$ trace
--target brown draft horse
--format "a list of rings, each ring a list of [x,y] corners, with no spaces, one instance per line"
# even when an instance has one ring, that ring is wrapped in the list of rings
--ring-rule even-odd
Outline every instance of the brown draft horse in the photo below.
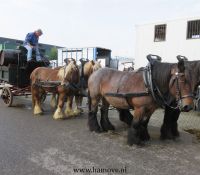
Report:
[[[97,118],[98,104],[101,98],[102,99],[101,116],[100,123],[103,131],[113,130],[115,129],[109,120],[108,116],[108,112],[109,104],[119,109],[127,109],[134,108],[134,113],[131,126],[128,132],[128,145],[136,144],[140,144],[150,139],[147,128],[148,123],[151,115],[159,106],[155,101],[152,95],[136,96],[116,97],[118,96],[107,96],[108,93],[125,94],[137,93],[146,92],[147,88],[145,87],[145,83],[143,77],[143,71],[131,72],[123,72],[107,68],[104,68],[97,71],[91,75],[88,81],[89,101],[89,108],[88,123],[90,131],[100,132],[101,130]],[[152,70],[152,79],[159,89],[163,96],[169,100],[175,99],[179,102],[180,106],[179,106],[182,111],[189,111],[193,106],[193,99],[191,95],[190,80],[188,75],[189,73],[185,68],[183,60],[178,62],[178,64],[164,63],[157,61],[154,64]]]
[[[73,84],[78,84],[79,82],[79,71],[75,61],[71,61],[69,64],[61,68],[57,69],[45,68],[43,67],[37,68],[32,72],[30,77],[31,79],[31,88],[32,96],[33,112],[35,115],[40,114],[42,114],[41,101],[40,97],[42,93],[47,92],[57,93],[58,95],[58,103],[57,108],[53,116],[54,119],[59,119],[64,118],[64,113],[63,115],[62,108],[63,108],[66,96],[69,98],[76,90],[75,90],[70,86]],[[40,85],[41,81],[46,81],[46,83],[51,82],[62,82],[53,87],[47,86],[42,86]]]
[[[174,139],[180,136],[178,129],[178,124],[177,122],[180,114],[180,110],[178,109],[174,109],[166,106],[165,111],[163,122],[161,129],[161,139]],[[197,89],[200,84],[200,60],[192,61],[187,61],[186,59],[185,64],[185,66],[190,70],[191,74],[191,85],[193,94],[196,95]],[[182,56],[179,55],[176,57],[180,59],[180,57],[184,58],[186,57]]]
[[[81,66],[79,70],[80,72],[80,86],[79,84],[81,91],[80,93],[85,96],[87,96],[88,80],[92,73],[101,68],[102,68],[101,65],[101,61],[95,61],[91,60],[83,61],[81,58],[80,62],[81,60]],[[81,109],[83,98],[83,96],[75,96],[76,105],[77,105],[75,112],[75,115],[77,115],[84,111]],[[69,101],[70,104],[70,101],[72,106],[72,101],[73,100]]]

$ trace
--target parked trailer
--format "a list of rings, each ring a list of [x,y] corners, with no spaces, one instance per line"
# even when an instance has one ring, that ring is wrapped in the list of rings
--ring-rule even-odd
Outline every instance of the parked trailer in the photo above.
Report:
[[[101,59],[101,63],[102,67],[110,67],[111,55],[111,50],[109,49],[98,47],[86,47],[84,48],[64,48],[58,49],[58,65],[60,66],[64,64],[64,60],[67,58],[74,58],[77,62],[78,66],[79,65],[81,64],[79,60],[81,59],[88,60],[100,61]]]
[[[26,96],[31,94],[30,89],[30,75],[33,70],[38,67],[46,67],[49,65],[49,61],[46,59],[42,59],[44,60],[40,62],[36,62],[35,58],[35,54],[33,52],[33,58],[34,59],[29,62],[26,61],[26,55],[27,51],[24,47],[20,46],[19,49],[5,49],[0,51],[0,89],[2,90],[1,95],[1,97],[4,102],[6,106],[12,106],[13,98],[15,96]],[[45,99],[45,96],[42,98]]]

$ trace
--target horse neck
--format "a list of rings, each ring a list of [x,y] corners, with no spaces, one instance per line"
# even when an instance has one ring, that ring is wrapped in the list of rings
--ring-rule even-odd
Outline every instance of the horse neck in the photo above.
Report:
[[[69,73],[71,74],[68,74],[65,78],[65,82],[76,83],[80,82],[79,81],[79,77],[80,79],[79,74],[79,70],[77,67],[77,70],[73,70]]]
[[[84,66],[84,74],[83,72],[84,78],[88,79],[92,73],[93,71],[92,65],[90,63],[86,63]]]
[[[186,66],[188,66],[188,68],[191,72],[191,83],[192,91],[195,92],[196,92],[197,88],[200,84],[200,61],[188,61],[187,63],[186,61]]]
[[[158,62],[154,63],[152,70],[152,77],[153,81],[162,93],[165,93],[169,91],[169,84],[171,76],[171,70],[174,64],[169,63],[165,63]]]

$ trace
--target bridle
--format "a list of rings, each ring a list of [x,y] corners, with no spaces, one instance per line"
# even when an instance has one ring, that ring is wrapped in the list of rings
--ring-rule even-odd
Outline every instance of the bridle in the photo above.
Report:
[[[191,93],[187,95],[182,95],[181,91],[181,87],[180,83],[184,83],[185,82],[184,80],[180,80],[180,76],[181,77],[186,75],[184,73],[176,72],[175,73],[173,76],[174,76],[172,85],[171,86],[175,83],[176,94],[176,98],[177,106],[175,108],[176,109],[181,107],[182,101],[184,98],[188,98],[189,97],[194,98],[193,94]],[[175,107],[171,107],[173,108]]]
[[[171,82],[169,86],[170,86],[169,88],[173,86],[175,82],[176,94],[176,101],[177,106],[174,107],[174,105],[172,106],[166,99],[163,94],[160,90],[152,76],[152,69],[151,64],[148,64],[146,68],[142,70],[143,72],[143,77],[145,84],[146,87],[152,96],[155,101],[160,107],[165,108],[165,106],[167,106],[173,109],[180,109],[182,102],[183,99],[186,98],[190,97],[193,98],[193,94],[183,95],[181,93],[181,88],[180,83],[184,83],[184,81],[180,81],[180,77],[185,75],[184,73],[176,72],[173,74],[172,75],[170,82]]]

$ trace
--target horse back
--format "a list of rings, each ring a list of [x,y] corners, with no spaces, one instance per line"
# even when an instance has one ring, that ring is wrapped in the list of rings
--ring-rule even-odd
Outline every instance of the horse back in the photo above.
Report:
[[[119,92],[124,93],[135,92],[143,90],[145,90],[145,87],[143,79],[142,71],[136,72],[124,72],[109,68],[102,68],[92,74],[89,79],[88,84],[89,90],[93,90],[92,91],[96,90],[103,95],[105,93],[110,92],[117,93]]]
[[[50,81],[48,80],[54,81],[58,80],[58,76],[57,75],[59,70],[58,69],[54,69],[43,67],[39,67],[35,69],[34,69],[30,76],[31,82],[33,83],[37,81],[37,80]]]

